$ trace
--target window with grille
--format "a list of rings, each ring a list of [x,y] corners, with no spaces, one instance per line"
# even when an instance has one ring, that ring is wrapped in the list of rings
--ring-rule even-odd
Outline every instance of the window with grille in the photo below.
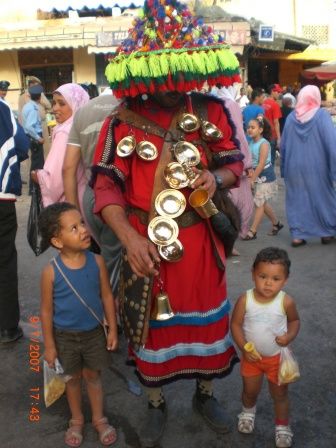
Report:
[[[318,44],[324,44],[328,43],[328,35],[329,31],[327,25],[303,25],[302,28],[302,34],[304,38],[310,39],[314,41]]]

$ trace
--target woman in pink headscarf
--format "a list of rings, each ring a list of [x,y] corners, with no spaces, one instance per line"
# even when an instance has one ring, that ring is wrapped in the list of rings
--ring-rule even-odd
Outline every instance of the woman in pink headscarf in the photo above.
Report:
[[[325,110],[320,108],[321,102],[320,90],[315,86],[309,85],[300,90],[294,111],[287,118],[281,140],[281,171],[286,187],[286,209],[287,219],[292,238],[292,246],[297,247],[305,245],[307,240],[316,237],[320,237],[322,244],[327,244],[333,241],[336,234],[336,132],[329,113]]]
[[[41,191],[43,203],[44,207],[56,202],[61,202],[65,200],[62,173],[62,167],[67,145],[68,137],[72,124],[75,112],[89,101],[89,95],[79,84],[69,83],[61,86],[53,93],[53,110],[57,124],[53,130],[51,148],[44,165],[43,169],[31,172],[33,181],[39,184]],[[86,180],[84,168],[80,165],[77,171],[78,196],[81,205],[86,184]]]

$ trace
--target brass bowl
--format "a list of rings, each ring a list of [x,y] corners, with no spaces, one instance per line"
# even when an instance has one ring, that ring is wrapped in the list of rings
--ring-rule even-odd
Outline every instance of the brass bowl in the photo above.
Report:
[[[201,134],[204,140],[209,141],[213,141],[213,142],[221,140],[223,137],[222,131],[215,125],[207,121],[203,121],[201,125]]]
[[[158,250],[160,257],[169,262],[175,262],[179,261],[182,257],[184,252],[184,249],[182,244],[177,238],[172,244],[165,246],[158,246]]]
[[[150,161],[156,159],[158,155],[158,151],[155,145],[152,143],[148,141],[140,141],[136,146],[136,151],[139,157],[144,160],[146,161]]]
[[[164,216],[171,218],[175,218],[181,215],[184,211],[186,207],[186,200],[184,195],[180,191],[172,189],[165,189],[159,193],[155,200],[155,209],[159,215]]]
[[[133,135],[130,136],[127,136],[122,139],[117,145],[116,150],[118,156],[124,158],[122,157],[127,157],[132,154],[135,149],[136,145],[136,141]]]
[[[166,181],[170,187],[176,189],[180,189],[185,187],[188,186],[189,182],[188,178],[185,171],[180,163],[176,162],[172,162],[167,165],[167,166],[164,171],[164,176]]]
[[[174,153],[176,158],[179,163],[188,165],[189,166],[195,166],[199,164],[200,160],[200,153],[197,147],[191,143],[186,141],[180,141],[175,144],[174,149]]]
[[[177,123],[179,128],[183,130],[185,133],[189,133],[194,132],[200,128],[200,123],[199,119],[195,115],[188,113],[183,113],[179,118]]]
[[[162,246],[166,246],[172,244],[178,237],[179,231],[177,223],[173,219],[166,217],[159,216],[154,218],[149,222],[148,229],[148,235],[151,241],[156,244]]]

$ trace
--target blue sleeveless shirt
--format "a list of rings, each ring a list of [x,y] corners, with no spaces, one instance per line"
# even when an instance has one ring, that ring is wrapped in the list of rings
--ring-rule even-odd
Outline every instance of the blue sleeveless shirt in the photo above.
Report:
[[[80,301],[66,282],[54,263],[52,262],[54,273],[53,303],[54,308],[53,319],[54,328],[71,331],[88,331],[93,329],[99,325],[98,321],[84,305]],[[103,320],[103,307],[100,292],[100,272],[93,252],[85,251],[86,258],[85,265],[79,269],[71,269],[65,266],[59,254],[56,259],[60,267],[70,282],[84,300],[94,311],[101,321]]]
[[[252,155],[252,166],[255,170],[259,163],[260,151],[260,147],[262,143],[266,143],[268,146],[268,153],[267,157],[263,171],[259,174],[259,178],[261,182],[272,182],[277,179],[275,175],[274,168],[271,162],[271,149],[270,144],[265,138],[261,138],[259,141],[255,142],[251,139],[249,142],[249,148]]]

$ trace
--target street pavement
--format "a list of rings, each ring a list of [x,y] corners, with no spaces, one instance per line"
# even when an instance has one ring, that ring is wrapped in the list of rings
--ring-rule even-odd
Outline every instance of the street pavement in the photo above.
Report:
[[[252,286],[250,268],[256,253],[263,247],[274,245],[288,250],[292,263],[291,274],[285,289],[296,301],[301,319],[301,331],[292,346],[300,365],[302,379],[290,386],[291,422],[295,435],[293,446],[297,448],[336,448],[336,383],[335,379],[336,361],[335,313],[336,309],[336,243],[324,247],[317,238],[301,248],[290,248],[290,237],[287,225],[276,237],[266,236],[270,226],[266,219],[259,230],[256,241],[238,241],[237,248],[242,255],[228,259],[227,265],[228,293],[233,305],[241,293]],[[64,396],[46,410],[43,399],[42,346],[39,322],[39,281],[41,269],[54,254],[52,248],[37,258],[29,247],[26,238],[26,226],[30,200],[24,185],[24,194],[17,203],[18,224],[17,246],[19,265],[19,282],[21,313],[21,321],[25,337],[15,343],[0,346],[1,361],[0,366],[0,448],[60,448],[64,446],[64,435],[69,419],[68,407]],[[191,401],[195,385],[194,381],[181,381],[164,388],[168,409],[168,419],[164,435],[158,448],[269,448],[274,447],[274,433],[272,405],[265,382],[258,402],[255,433],[251,435],[238,434],[236,427],[236,416],[240,411],[241,379],[237,365],[230,376],[221,380],[215,380],[215,395],[232,419],[232,432],[227,435],[217,435],[206,426],[201,417],[192,411]],[[125,366],[126,344],[121,336],[120,347],[117,353],[112,354],[110,367],[103,375],[106,414],[118,432],[118,441],[113,445],[117,448],[139,448],[138,429],[143,421],[146,400],[131,366]],[[93,448],[101,446],[91,425],[88,401],[84,393],[84,409],[86,421],[83,448]],[[286,223],[284,211],[284,186],[280,179],[278,198],[273,204],[281,220]]]

